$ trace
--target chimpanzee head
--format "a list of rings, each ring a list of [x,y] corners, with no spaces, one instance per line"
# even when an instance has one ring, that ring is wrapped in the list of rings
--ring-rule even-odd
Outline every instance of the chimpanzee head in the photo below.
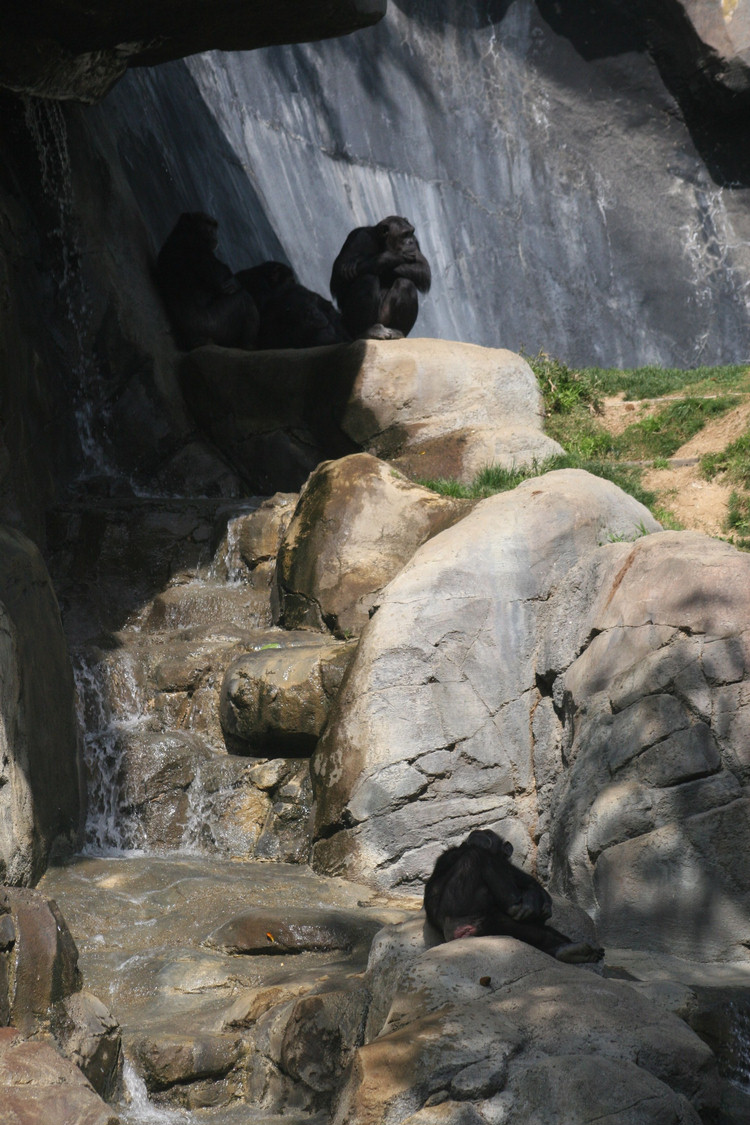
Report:
[[[490,829],[472,830],[466,842],[470,845],[487,850],[494,854],[505,854],[508,858],[513,854],[513,845],[508,841],[504,840],[496,833]]]

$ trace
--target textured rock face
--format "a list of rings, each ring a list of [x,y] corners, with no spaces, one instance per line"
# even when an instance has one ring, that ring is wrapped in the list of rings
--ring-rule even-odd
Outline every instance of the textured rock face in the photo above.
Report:
[[[424,545],[386,590],[368,626],[312,765],[316,802],[314,861],[322,870],[352,873],[386,887],[415,883],[427,875],[438,852],[480,824],[493,825],[514,844],[518,855],[597,918],[603,942],[706,960],[745,960],[750,942],[750,889],[744,857],[750,844],[750,803],[746,795],[750,560],[732,547],[693,533],[665,533],[619,542],[658,527],[631,498],[588,474],[566,470],[527,482],[513,492],[482,502],[459,524]]]
[[[391,461],[409,475],[430,479],[449,476],[469,483],[481,469],[490,464],[525,467],[562,453],[562,447],[542,433],[543,404],[537,381],[528,364],[519,356],[501,349],[485,349],[445,341],[401,340],[385,345],[368,345],[341,422],[344,432],[369,452]]]
[[[631,537],[639,526],[659,528],[644,508],[614,486],[580,471],[566,470],[528,481],[517,489],[482,501],[465,519],[421,547],[389,587],[364,633],[331,721],[311,762],[317,803],[315,859],[322,869],[349,872],[387,886],[421,881],[444,846],[459,841],[473,826],[493,824],[512,841],[521,863],[546,827],[535,790],[557,776],[557,718],[541,704],[535,678],[536,648],[548,598],[564,574],[610,535]]]
[[[386,0],[337,0],[311,12],[288,0],[271,5],[262,0],[240,3],[200,0],[187,11],[180,4],[129,4],[126,8],[109,0],[99,0],[82,11],[79,4],[44,0],[32,8],[7,10],[0,15],[0,83],[15,90],[51,98],[74,98],[86,101],[99,100],[130,65],[152,64],[209,49],[238,50],[344,34],[377,21],[385,11]]]
[[[360,634],[380,591],[411,557],[419,545],[463,517],[471,506],[465,502],[446,499],[409,481],[369,454],[357,454],[321,465],[307,482],[277,557],[275,582],[279,621],[287,628],[328,628],[339,634]]]
[[[0,1095],[4,1113],[9,1121],[20,1122],[64,1121],[76,1125],[120,1125],[120,1119],[94,1091],[85,1077],[73,1062],[62,1057],[48,1043],[23,1040],[16,1030],[8,1028],[0,1030]]]
[[[390,461],[410,475],[424,478],[453,477],[469,482],[486,465],[527,466],[562,453],[561,447],[542,432],[543,404],[537,382],[528,364],[519,356],[501,349],[486,349],[439,340],[410,339],[384,342],[366,341],[326,348],[250,353],[215,347],[200,348],[186,356],[182,366],[182,385],[193,416],[251,489],[268,490],[275,484],[285,488],[298,488],[320,461],[363,449]]]
[[[1,95],[8,136],[0,158],[1,277],[6,293],[0,333],[9,423],[0,440],[0,512],[43,541],[42,511],[81,470],[100,487],[122,487],[122,478],[170,492],[189,485],[204,494],[236,495],[242,486],[215,451],[196,441],[175,378],[176,356],[150,274],[155,254],[182,209],[209,208],[220,220],[220,255],[236,269],[270,258],[290,261],[304,284],[326,294],[332,263],[349,228],[395,211],[413,219],[433,268],[434,286],[420,309],[417,333],[485,345],[546,350],[574,362],[693,364],[746,358],[746,282],[750,274],[745,93],[716,85],[706,50],[674,4],[553,4],[528,0],[482,7],[451,0],[394,0],[378,25],[341,40],[241,55],[219,54],[130,71],[100,106],[88,107]],[[102,10],[118,21],[156,20],[158,9],[87,8],[85,19],[61,4],[54,9],[65,26],[55,39],[64,57],[68,24],[94,27]],[[41,34],[40,5],[6,5],[5,23]],[[263,492],[283,486],[289,445],[267,449],[270,466]],[[735,35],[747,4],[718,6],[701,5]],[[23,68],[29,58],[5,36],[11,64]],[[69,48],[104,53],[113,46],[97,40]],[[235,18],[241,22],[260,9],[249,2]],[[314,18],[324,20],[335,8],[327,4]]]
[[[547,664],[567,667],[553,689],[567,719],[563,756],[571,763],[554,796],[553,853],[564,859],[557,870],[557,885],[600,916],[603,940],[640,948],[660,949],[683,956],[722,960],[745,958],[750,937],[750,893],[744,857],[750,838],[750,805],[743,790],[748,778],[747,676],[750,665],[750,559],[727,545],[693,533],[667,533],[626,545],[612,545],[584,563],[559,593],[563,615],[548,635]]]
[[[516,2],[483,7],[450,0],[392,0],[384,21],[346,40],[257,52],[250,58],[201,56],[157,74],[131,73],[115,90],[90,124],[116,130],[123,153],[153,156],[149,169],[128,175],[155,243],[162,241],[171,224],[162,201],[169,199],[164,159],[185,207],[206,182],[236,265],[286,255],[305,285],[327,294],[331,265],[349,229],[396,211],[412,219],[433,270],[433,289],[421,305],[415,334],[511,348],[546,349],[572,362],[693,364],[745,358],[743,281],[749,274],[747,193],[727,185],[747,183],[744,95],[713,100],[706,50],[672,3],[635,5],[609,0],[599,5]],[[192,153],[195,146],[179,119],[187,104],[195,107],[190,119],[205,137],[188,173],[172,138]],[[745,3],[725,22],[716,2],[704,2],[731,28]],[[236,155],[253,171],[241,184]],[[132,98],[145,108],[135,127]]]
[[[586,1120],[595,1110],[617,1125],[654,1125],[655,1121],[694,1125],[717,1110],[718,1088],[715,1060],[706,1045],[676,1017],[660,1010],[622,981],[605,981],[585,970],[569,967],[511,939],[470,939],[426,949],[416,922],[383,930],[373,945],[367,972],[375,1010],[387,1012],[383,1027],[369,1025],[366,1043],[355,1053],[350,1077],[339,1098],[336,1125],[373,1125],[384,1120],[424,1125],[472,1125],[497,1120],[513,1124]]]
[[[244,754],[261,753],[267,756],[311,753],[323,728],[346,669],[354,653],[355,643],[338,644],[330,640],[312,638],[309,644],[271,648],[240,657],[229,666],[223,681],[220,708],[222,725],[229,748]]]
[[[34,882],[42,874],[51,850],[70,851],[77,843],[82,807],[73,678],[55,596],[41,556],[32,543],[16,531],[0,527],[0,662],[2,666],[0,697],[0,881],[17,884]]]

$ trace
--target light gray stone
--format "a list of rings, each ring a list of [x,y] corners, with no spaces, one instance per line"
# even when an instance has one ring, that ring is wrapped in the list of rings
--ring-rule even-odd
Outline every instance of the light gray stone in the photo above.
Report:
[[[547,603],[560,577],[597,547],[607,531],[631,535],[641,522],[658,529],[644,508],[607,482],[572,469],[529,480],[516,489],[481,502],[463,521],[424,544],[388,588],[363,635],[344,687],[311,762],[316,802],[314,863],[321,869],[371,879],[385,886],[421,883],[441,846],[457,842],[475,826],[490,825],[511,839],[521,863],[534,852],[530,837],[539,815],[533,795],[533,714],[540,697],[535,682],[537,638]]]

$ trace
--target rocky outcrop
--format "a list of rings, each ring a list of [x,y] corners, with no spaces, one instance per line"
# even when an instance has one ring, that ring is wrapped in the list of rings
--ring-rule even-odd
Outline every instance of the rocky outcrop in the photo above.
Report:
[[[14,1028],[0,1028],[0,1096],[7,1121],[32,1122],[66,1121],[73,1125],[120,1125],[120,1118],[95,1092],[80,1069],[71,1061],[63,1057],[47,1042],[25,1041]]]
[[[79,769],[79,754],[72,673],[55,594],[39,550],[19,532],[0,527],[0,771],[0,882],[24,884],[34,883],[43,872],[51,853],[69,854],[78,842],[83,806]]]
[[[564,965],[512,939],[468,939],[426,949],[418,921],[383,931],[374,942],[366,975],[373,994],[373,1007],[386,1015],[381,1027],[369,1020],[366,1043],[355,1052],[349,1078],[339,1097],[335,1125],[373,1125],[384,1120],[412,1125],[477,1125],[481,1122],[581,1121],[592,1108],[618,1125],[646,1125],[662,1119],[694,1125],[716,1112],[720,1094],[715,1060],[709,1048],[677,1018],[656,1008],[626,983],[602,979],[589,971]]]
[[[750,805],[745,794],[750,563],[744,553],[692,532],[648,535],[659,527],[632,499],[597,478],[568,470],[528,481],[515,490],[479,503],[459,524],[422,546],[382,594],[312,761],[316,808],[314,861],[322,871],[350,873],[384,887],[420,884],[443,846],[460,841],[473,826],[492,825],[560,891],[595,917],[604,942],[707,960],[745,960],[750,939],[750,887],[743,859],[750,836]]]
[[[285,645],[273,642],[256,652],[239,657],[229,666],[223,680],[220,707],[221,720],[228,746],[236,752],[245,754],[288,755],[311,753],[327,721],[332,701],[336,697],[344,674],[354,654],[355,643],[339,643],[321,637],[307,644]]]
[[[407,476],[428,479],[443,477],[470,482],[483,467],[497,464],[506,468],[527,467],[563,453],[561,447],[542,432],[543,404],[538,384],[526,360],[502,348],[480,348],[444,340],[403,340],[384,344],[368,343],[342,419],[342,429],[365,450],[397,465]]]
[[[470,481],[485,465],[528,466],[562,453],[561,447],[542,432],[543,404],[534,373],[521,357],[501,349],[486,349],[446,341],[419,340],[363,341],[334,347],[248,354],[215,347],[197,349],[183,360],[182,387],[195,419],[252,489],[298,488],[320,461],[363,449],[393,463],[411,477],[431,478],[446,477]]]
[[[695,533],[664,533],[631,544],[614,544],[582,563],[559,590],[560,616],[549,632],[540,668],[566,718],[562,754],[571,765],[555,790],[551,850],[557,858],[555,884],[599,917],[603,940],[706,960],[745,959],[750,935],[750,891],[743,856],[750,839],[750,805],[744,789],[749,775],[747,685],[750,661],[750,558],[728,545]]]
[[[644,508],[611,484],[573,469],[528,480],[518,488],[480,502],[462,522],[423,545],[388,587],[362,638],[333,716],[312,760],[316,802],[315,862],[324,870],[350,873],[385,886],[421,884],[440,849],[463,838],[472,827],[490,823],[511,840],[522,863],[549,828],[541,791],[559,776],[558,721],[536,681],[537,647],[551,598],[567,571],[610,537],[628,538],[659,526]]]
[[[261,0],[247,4],[201,2],[192,5],[189,14],[169,5],[141,5],[124,9],[108,0],[88,5],[84,14],[76,3],[45,1],[31,11],[7,10],[0,15],[0,84],[15,90],[50,98],[73,98],[92,102],[102,98],[128,67],[153,64],[210,49],[239,50],[345,34],[377,21],[385,12],[386,0],[339,0],[311,13],[288,1],[272,6]]]
[[[115,1121],[97,1095],[107,1099],[118,1092],[122,1068],[119,1025],[99,999],[82,990],[76,943],[56,903],[38,891],[21,888],[0,888],[0,1103],[13,1120],[40,1120],[64,1118],[85,1125]],[[63,1057],[49,1044],[23,1042],[28,1038],[52,1034]]]
[[[293,517],[279,547],[275,576],[276,620],[286,628],[329,629],[338,635],[360,634],[381,590],[412,556],[417,547],[466,515],[472,504],[445,498],[426,488],[415,485],[385,463],[368,454],[357,454],[322,464],[307,480]]]

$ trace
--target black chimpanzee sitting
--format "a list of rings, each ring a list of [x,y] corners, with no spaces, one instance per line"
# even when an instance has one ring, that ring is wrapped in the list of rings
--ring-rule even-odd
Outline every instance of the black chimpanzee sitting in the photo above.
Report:
[[[418,311],[418,291],[428,292],[431,282],[430,267],[420,248],[411,223],[401,216],[389,216],[374,226],[357,228],[349,234],[333,265],[330,289],[341,310],[346,327],[353,337],[381,339],[399,338],[408,335],[415,323]]]
[[[502,935],[517,938],[567,963],[587,963],[602,960],[605,950],[582,942],[575,942],[546,923],[552,912],[552,900],[538,881],[511,863],[512,845],[489,829],[474,830],[461,845],[450,848],[439,857],[425,887],[424,905],[429,923],[441,933],[445,941],[470,936]]]
[[[235,276],[242,286],[249,292],[256,304],[260,318],[257,346],[261,349],[316,347],[351,341],[351,337],[345,328],[341,314],[330,301],[298,283],[292,269],[282,262],[268,261],[238,272]]]
[[[218,224],[214,218],[201,212],[182,213],[160,251],[156,265],[156,280],[169,316],[176,341],[181,348],[190,349],[209,343],[246,349],[254,349],[258,327],[258,312],[251,297],[234,277],[230,268],[215,256]]]

